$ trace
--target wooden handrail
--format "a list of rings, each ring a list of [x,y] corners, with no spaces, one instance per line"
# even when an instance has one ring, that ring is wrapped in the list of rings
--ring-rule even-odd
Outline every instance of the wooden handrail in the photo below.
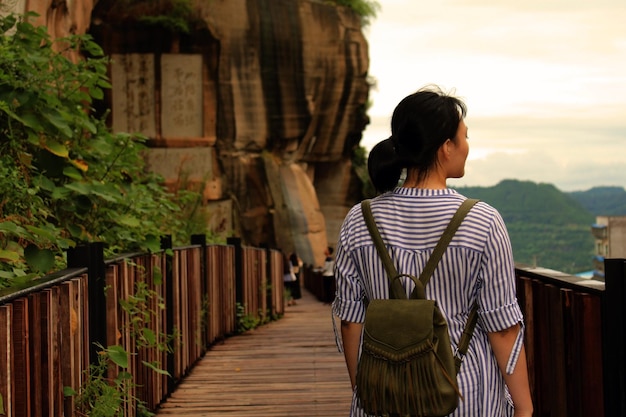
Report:
[[[239,266],[235,265],[235,248],[231,245],[207,245],[196,236],[191,245],[167,250],[168,239],[163,240],[163,251],[153,254],[133,254],[105,261],[101,256],[101,247],[79,248],[70,262],[73,268],[50,275],[17,290],[0,292],[0,394],[6,415],[75,415],[75,397],[63,397],[64,387],[70,387],[77,391],[84,382],[89,365],[97,360],[98,350],[96,343],[106,346],[119,345],[132,354],[128,371],[134,376],[131,394],[153,410],[168,396],[196,362],[212,344],[237,332],[237,301],[234,294],[240,293],[245,314],[262,322],[279,317],[284,313],[282,270],[282,254],[274,249],[239,247]],[[173,335],[174,352],[166,352],[155,346],[143,346],[136,344],[140,334],[135,331],[133,319],[118,300],[130,300],[138,286],[144,286],[160,298],[145,300],[145,309],[149,312],[141,326],[158,338]],[[169,372],[170,376],[146,368],[143,363],[153,363]],[[125,405],[125,415],[135,415],[133,402]],[[111,366],[109,377],[113,378],[121,371]],[[235,278],[235,269],[242,271],[240,283]]]

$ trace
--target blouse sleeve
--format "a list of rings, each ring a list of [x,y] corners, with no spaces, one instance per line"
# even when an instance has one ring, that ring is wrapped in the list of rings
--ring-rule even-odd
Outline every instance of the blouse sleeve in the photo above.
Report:
[[[332,307],[333,313],[342,320],[351,322],[360,323],[364,322],[365,312],[365,307],[363,302],[364,296],[362,285],[359,279],[357,269],[348,246],[348,229],[343,223],[340,233],[335,260],[336,296]]]
[[[524,329],[523,316],[517,300],[516,291],[515,270],[510,239],[503,220],[499,213],[495,212],[490,232],[487,238],[481,269],[482,286],[479,295],[479,313],[483,329],[488,332],[497,332],[511,327],[519,323],[522,324],[508,361],[507,368],[508,373],[512,372],[519,356],[523,342],[523,333]]]

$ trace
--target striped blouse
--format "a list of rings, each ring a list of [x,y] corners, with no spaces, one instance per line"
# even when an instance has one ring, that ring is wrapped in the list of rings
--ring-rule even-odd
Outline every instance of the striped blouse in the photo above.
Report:
[[[487,333],[503,330],[519,323],[523,326],[523,318],[516,297],[513,257],[509,237],[502,218],[496,210],[484,202],[480,202],[472,208],[454,236],[426,288],[426,298],[436,299],[448,322],[453,351],[458,343],[472,305],[478,300],[479,318],[469,349],[457,378],[463,398],[453,416],[492,417],[513,416],[513,408],[511,399],[488,342]],[[451,189],[435,190],[397,188],[374,199],[371,205],[373,214],[382,237],[399,272],[418,276],[448,223],[465,197]],[[388,281],[381,261],[365,224],[360,205],[355,205],[347,215],[342,226],[337,246],[335,274],[337,290],[332,313],[343,320],[360,323],[364,321],[365,313],[364,299],[388,298]],[[506,367],[509,374],[514,369],[522,344],[521,330]],[[351,417],[366,417],[353,397]],[[408,295],[415,284],[408,278],[403,282]]]

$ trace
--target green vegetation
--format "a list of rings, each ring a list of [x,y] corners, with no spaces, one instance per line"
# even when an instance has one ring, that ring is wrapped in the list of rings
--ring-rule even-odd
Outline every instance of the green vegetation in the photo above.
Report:
[[[594,244],[590,229],[595,217],[578,202],[552,185],[512,180],[505,180],[493,187],[458,187],[458,191],[466,196],[481,199],[496,208],[501,214],[509,231],[516,263],[527,265],[534,265],[557,270],[568,273],[575,273],[591,269]]]
[[[126,299],[118,299],[120,306],[130,319],[124,331],[128,332],[134,342],[134,351],[128,352],[124,347],[117,345],[105,347],[98,345],[98,360],[85,371],[86,378],[77,391],[71,387],[64,387],[64,396],[74,396],[76,400],[76,410],[79,415],[118,417],[126,415],[125,410],[130,409],[134,410],[136,416],[146,417],[154,415],[146,406],[145,402],[133,395],[135,386],[128,359],[142,349],[155,349],[160,352],[173,352],[180,334],[175,330],[173,335],[167,335],[153,331],[150,326],[162,314],[165,307],[163,298],[147,283],[150,279],[160,286],[163,274],[157,268],[148,273],[146,269],[136,265],[138,274],[133,294]],[[148,369],[136,369],[132,372],[155,372],[159,374],[171,376],[166,370],[161,369],[162,364],[157,361],[150,362],[142,360],[140,365]],[[110,372],[115,368],[119,372]]]
[[[595,187],[586,191],[569,192],[569,195],[589,211],[596,216],[622,216],[626,215],[626,190],[622,187]]]
[[[191,0],[117,0],[110,4],[106,5],[106,11],[107,21],[120,23],[123,22],[132,23],[136,22],[159,28],[171,33],[190,33],[195,26],[200,20],[194,12]]]
[[[82,242],[95,241],[106,242],[106,256],[136,250],[160,251],[160,236],[171,234],[175,243],[188,243],[190,212],[196,210],[200,195],[193,192],[168,193],[162,185],[162,179],[146,171],[141,152],[145,149],[143,137],[124,133],[114,134],[107,128],[104,115],[97,117],[92,106],[110,86],[106,76],[108,60],[88,35],[51,40],[45,27],[35,27],[28,22],[34,13],[22,17],[11,15],[0,18],[0,288],[13,286],[66,266],[64,251]],[[85,57],[74,62],[69,57],[77,55]]]
[[[365,27],[370,23],[371,19],[376,17],[377,13],[380,9],[380,5],[377,1],[371,0],[326,0],[327,3],[331,3],[350,8],[362,18],[362,23]]]
[[[86,380],[77,392],[70,387],[64,387],[64,396],[76,396],[76,410],[78,416],[105,417],[124,417],[126,407],[136,410],[136,416],[141,417],[153,416],[154,414],[147,409],[144,404],[132,395],[132,389],[134,385],[131,374],[125,370],[129,368],[128,353],[120,346],[111,346],[105,349],[101,346],[97,364],[92,364],[86,373]],[[109,368],[116,366],[122,369],[114,378],[108,378]]]
[[[237,333],[244,333],[249,330],[255,329],[257,327],[261,324],[261,321],[262,320],[250,313],[246,313],[246,306],[240,303],[236,303],[236,323]]]

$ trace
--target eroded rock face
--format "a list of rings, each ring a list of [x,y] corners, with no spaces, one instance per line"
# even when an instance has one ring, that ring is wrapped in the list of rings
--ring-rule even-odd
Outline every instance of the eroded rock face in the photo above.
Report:
[[[350,157],[368,120],[364,113],[369,89],[367,81],[368,49],[359,18],[349,10],[310,0],[195,0],[194,15],[198,18],[190,34],[173,34],[162,28],[146,25],[138,17],[116,13],[115,0],[85,1],[59,2],[31,0],[25,7],[39,11],[55,36],[70,31],[82,32],[88,29],[89,12],[93,9],[89,31],[113,59],[111,70],[112,91],[107,97],[107,105],[112,108],[112,125],[115,130],[141,133],[149,137],[152,148],[146,158],[150,168],[162,174],[172,189],[184,183],[201,187],[212,227],[219,233],[241,236],[246,244],[276,246],[287,252],[296,251],[307,264],[322,265],[326,245],[335,246],[340,222],[355,199]]]
[[[264,215],[274,231],[277,246],[287,248],[295,247],[306,262],[321,265],[325,246],[336,242],[338,227],[351,203],[347,193],[351,179],[350,154],[361,138],[361,133],[367,122],[364,110],[369,90],[366,78],[368,67],[367,43],[362,33],[359,17],[349,11],[310,1],[276,0],[253,1],[231,0],[203,3],[201,16],[221,45],[217,75],[219,95],[218,123],[225,123],[225,130],[218,129],[217,142],[221,163],[229,178],[249,177],[248,181],[228,181],[227,190],[245,201],[241,208]],[[281,169],[276,170],[269,166],[270,157],[250,171],[251,165],[241,163],[242,154],[248,158],[268,151]],[[253,179],[264,178],[267,190],[260,189]],[[289,231],[281,214],[286,208],[288,213]],[[269,217],[258,208],[270,208]],[[282,199],[276,196],[282,188]]]

